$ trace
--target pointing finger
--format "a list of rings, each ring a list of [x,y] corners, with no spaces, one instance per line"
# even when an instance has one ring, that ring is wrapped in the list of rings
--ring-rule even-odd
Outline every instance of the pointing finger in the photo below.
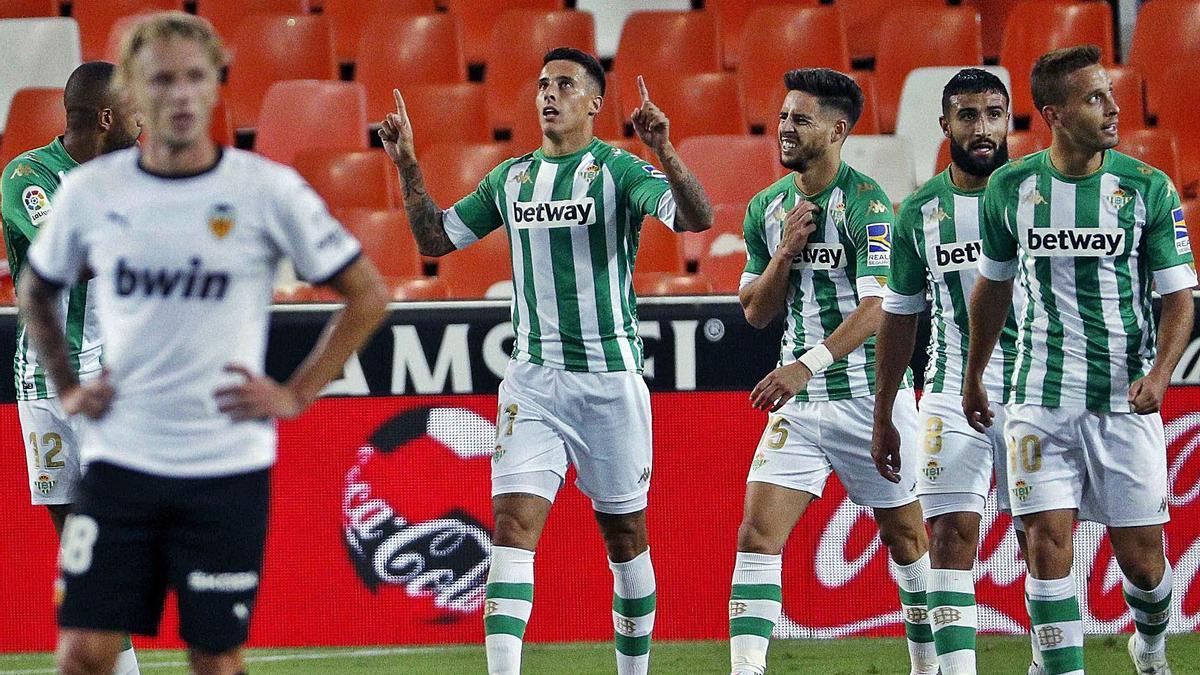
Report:
[[[650,98],[643,78],[640,74],[637,78],[637,82],[642,102],[646,103],[650,101]]]
[[[406,115],[406,110],[405,105],[402,97],[398,89],[394,88],[393,91],[393,95],[398,115]]]

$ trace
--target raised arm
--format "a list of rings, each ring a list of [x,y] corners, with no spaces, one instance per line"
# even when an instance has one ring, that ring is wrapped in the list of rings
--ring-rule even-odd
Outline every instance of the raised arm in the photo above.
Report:
[[[423,176],[416,157],[413,144],[413,132],[400,92],[395,88],[393,92],[397,110],[387,115],[378,132],[385,150],[397,168],[403,191],[404,204],[412,232],[420,253],[427,256],[442,256],[456,249],[444,228],[443,211],[432,199],[426,189]]]
[[[631,119],[635,130],[640,138],[656,155],[668,180],[676,206],[676,229],[693,232],[701,232],[709,229],[713,222],[713,209],[703,188],[695,176],[681,160],[669,139],[669,119],[651,100],[641,75],[637,79],[642,103],[632,112]]]

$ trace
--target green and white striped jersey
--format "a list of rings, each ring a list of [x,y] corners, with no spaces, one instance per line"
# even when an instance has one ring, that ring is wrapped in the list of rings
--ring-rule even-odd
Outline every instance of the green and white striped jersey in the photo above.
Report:
[[[1164,295],[1195,286],[1196,276],[1179,197],[1165,173],[1111,149],[1105,153],[1101,168],[1087,177],[1065,177],[1054,168],[1046,150],[1009,163],[994,173],[985,192],[980,271],[988,279],[1005,280],[1018,275],[1026,303],[1019,319],[1017,363],[1011,382],[1011,402],[1082,408],[1097,412],[1130,412],[1127,396],[1130,384],[1147,373],[1155,356],[1155,323],[1151,309],[1151,282]]]
[[[26,264],[28,250],[39,230],[50,215],[52,198],[61,183],[63,175],[78,165],[65,150],[60,137],[43,147],[22,153],[9,163],[0,179],[0,211],[10,271],[14,280],[18,280]],[[63,294],[59,312],[64,321],[70,363],[77,376],[84,378],[102,370],[100,338],[92,304],[88,300],[88,283],[79,283]],[[18,316],[17,343],[14,363],[17,400],[37,400],[55,396],[54,387],[41,366],[22,319]]]
[[[968,305],[978,273],[978,262],[981,255],[980,222],[984,190],[965,191],[955,186],[948,168],[927,182],[902,203],[897,218],[888,284],[889,290],[882,307],[892,314],[916,314],[927,306],[927,294],[931,302],[930,338],[924,388],[926,392],[961,394],[965,370],[969,334]],[[985,374],[984,384],[991,400],[1004,401],[1008,393],[1004,383],[1011,379],[1016,357],[1016,319],[1014,310],[1010,308],[1004,329]],[[1024,304],[1018,295],[1016,307]]]
[[[743,228],[748,257],[741,283],[743,287],[757,278],[766,268],[780,242],[785,214],[803,199],[817,205],[816,229],[809,237],[805,248],[792,264],[789,276],[780,363],[786,366],[828,337],[858,306],[861,297],[879,297],[888,273],[893,219],[891,203],[876,181],[843,163],[831,184],[817,195],[802,194],[791,173],[757,194],[748,205]],[[875,393],[875,340],[872,336],[861,346],[814,377],[794,399],[798,401],[841,400]],[[910,376],[906,373],[904,386],[910,386]]]
[[[673,227],[676,207],[666,177],[653,166],[595,138],[583,149],[567,156],[549,157],[539,150],[501,163],[482,180],[477,189],[445,212],[444,227],[455,248],[463,248],[503,225],[509,237],[514,285],[512,319],[516,337],[513,359],[555,368],[581,372],[642,371],[643,353],[632,281],[643,217],[653,215]]]

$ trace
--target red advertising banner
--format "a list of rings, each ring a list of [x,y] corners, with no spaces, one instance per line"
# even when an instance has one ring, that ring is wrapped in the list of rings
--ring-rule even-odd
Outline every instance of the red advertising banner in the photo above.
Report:
[[[254,616],[251,643],[260,646],[464,643],[482,640],[481,604],[490,550],[489,476],[496,398],[490,395],[324,399],[302,418],[281,425],[279,461],[273,476],[272,515],[262,590]],[[722,639],[727,633],[727,601],[746,472],[766,416],[750,410],[744,392],[689,392],[652,395],[656,452],[649,521],[659,592],[656,637],[663,639]],[[833,479],[794,532],[785,553],[784,618],[777,627],[779,636],[898,635],[901,631],[898,599],[869,512],[851,504]],[[53,647],[54,534],[44,510],[29,505],[15,405],[0,405],[0,488],[0,576],[8,582],[0,598],[0,651],[48,650]],[[569,485],[561,491],[537,555],[534,610],[527,637],[531,641],[611,640],[611,577],[588,500]],[[1165,411],[1172,499],[1167,551],[1177,580],[1171,630],[1192,631],[1200,623],[1200,387],[1172,388]],[[992,632],[1023,632],[1023,570],[1008,518],[988,516],[977,572],[981,627]],[[1088,632],[1126,631],[1131,623],[1121,595],[1119,571],[1100,528],[1084,525],[1076,537],[1077,576],[1086,587],[1085,621]],[[138,642],[150,646],[179,647],[174,611],[168,607],[159,638]]]

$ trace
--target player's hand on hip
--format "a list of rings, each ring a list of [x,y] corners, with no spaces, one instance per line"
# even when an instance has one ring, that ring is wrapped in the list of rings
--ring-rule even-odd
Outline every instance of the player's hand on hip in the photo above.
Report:
[[[394,163],[409,162],[415,160],[415,152],[413,144],[413,132],[403,99],[398,89],[392,89],[396,106],[396,112],[387,114],[381,124],[378,134],[388,155]]]
[[[631,114],[631,120],[635,131],[644,144],[657,153],[663,149],[669,141],[669,118],[651,101],[643,78],[639,75],[637,79],[641,99],[640,104]]]
[[[871,455],[879,474],[892,483],[900,483],[901,456],[900,452],[901,440],[892,420],[875,420],[872,439]]]
[[[777,411],[789,400],[805,388],[812,375],[807,366],[802,363],[797,362],[777,368],[765,377],[755,386],[750,395],[752,407],[761,410]]]
[[[805,248],[808,238],[816,228],[816,214],[818,209],[816,205],[803,199],[785,214],[783,222],[783,234],[778,248],[779,254],[788,256],[789,261],[794,258]]]
[[[109,382],[108,373],[106,369],[99,380],[83,384],[79,384],[59,393],[60,403],[67,414],[82,414],[94,420],[98,420],[104,417],[110,410],[115,391]]]
[[[244,366],[231,363],[224,368],[226,372],[234,373],[242,376],[242,382],[218,389],[214,393],[220,412],[227,414],[235,421],[272,418],[287,419],[297,416],[306,407],[291,389],[278,383],[266,375],[256,375]]]
[[[962,401],[963,412],[970,426],[978,432],[983,433],[992,425],[994,414],[990,409],[989,403],[986,391],[977,383],[964,382]]]
[[[1169,383],[1169,378],[1160,378],[1152,375],[1148,375],[1133,382],[1129,388],[1128,399],[1133,412],[1143,415],[1159,412]]]

